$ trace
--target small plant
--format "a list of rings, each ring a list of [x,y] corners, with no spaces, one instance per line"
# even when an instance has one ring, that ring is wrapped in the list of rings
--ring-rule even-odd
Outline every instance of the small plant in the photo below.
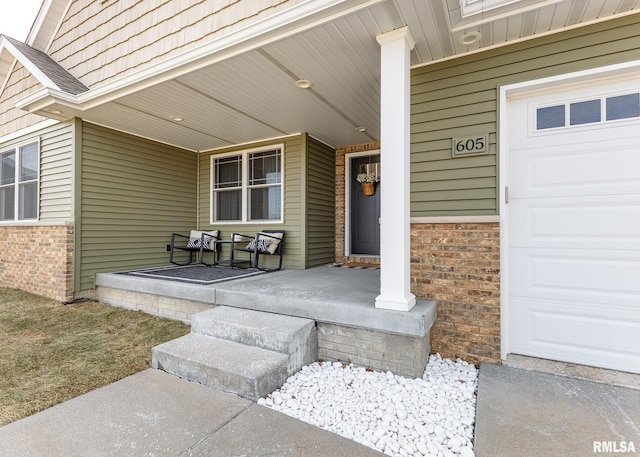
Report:
[[[358,182],[362,184],[367,183],[373,183],[377,182],[377,177],[375,174],[371,173],[361,173],[357,174],[356,179]]]

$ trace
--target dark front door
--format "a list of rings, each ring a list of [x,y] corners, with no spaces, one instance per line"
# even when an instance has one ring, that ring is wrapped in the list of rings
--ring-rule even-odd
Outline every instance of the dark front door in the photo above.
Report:
[[[371,196],[365,196],[363,192],[362,187],[356,180],[357,174],[364,171],[368,164],[372,164],[379,163],[380,155],[373,155],[371,156],[359,157],[351,159],[351,187],[350,204],[351,208],[350,215],[351,219],[350,250],[352,255],[379,255],[380,251],[380,227],[379,223],[380,215],[380,202],[381,182],[375,183],[375,194]]]

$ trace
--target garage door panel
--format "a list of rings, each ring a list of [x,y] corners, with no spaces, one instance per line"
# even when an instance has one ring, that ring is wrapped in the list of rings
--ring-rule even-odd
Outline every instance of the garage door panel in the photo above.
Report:
[[[543,149],[530,149],[515,151],[512,155],[511,173],[512,179],[509,188],[510,199],[537,197],[551,197],[581,195],[600,195],[638,192],[637,169],[640,165],[640,147],[633,143],[610,140],[610,141],[585,144],[581,146],[573,145],[570,152],[567,148],[557,146]]]
[[[509,200],[506,210],[508,214],[508,276],[511,352],[640,373],[640,117],[636,105],[640,100],[640,75],[636,71],[620,78],[584,81],[576,85],[556,85],[509,100],[509,136],[507,157]],[[590,101],[590,109],[600,106],[600,113],[583,122],[580,117],[573,117],[584,101]],[[633,109],[615,111],[621,95]]]
[[[510,234],[510,246],[515,247],[578,248],[589,249],[611,249],[640,250],[640,195],[616,195],[614,196],[584,196],[569,198],[560,198],[548,199],[540,198],[510,200],[510,211],[513,224]]]
[[[515,274],[510,283],[510,290],[512,297],[527,297],[538,300],[559,300],[583,303],[585,307],[595,303],[608,303],[611,310],[637,309],[640,302],[640,252],[608,251],[591,252],[582,250],[525,248],[519,249],[515,248],[510,251],[510,263]]]
[[[513,307],[523,309],[523,317],[512,325],[512,343],[513,351],[522,354],[576,363],[592,364],[597,361],[598,366],[619,370],[640,372],[640,355],[635,347],[629,343],[634,341],[640,333],[640,313],[627,310],[616,313],[615,317],[611,317],[611,311],[606,303],[586,309],[578,304],[557,302],[551,303],[522,300],[514,300]]]

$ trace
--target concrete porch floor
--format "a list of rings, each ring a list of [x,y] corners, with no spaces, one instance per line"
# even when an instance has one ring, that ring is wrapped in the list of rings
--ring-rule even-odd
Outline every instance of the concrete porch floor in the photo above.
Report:
[[[408,312],[376,309],[374,305],[380,286],[380,270],[323,266],[305,270],[283,270],[261,275],[208,285],[189,284],[175,281],[129,276],[116,273],[101,273],[96,275],[96,285],[100,299],[100,288],[109,288],[196,301],[212,305],[224,305],[312,319],[319,321],[411,336],[424,336],[436,320],[436,304],[430,300],[417,300],[417,304]]]
[[[315,320],[318,342],[318,359],[349,363],[382,371],[391,371],[402,376],[421,377],[425,369],[430,351],[430,330],[436,318],[436,307],[433,301],[421,300],[409,311],[395,311],[375,308],[375,299],[379,292],[379,270],[325,266],[304,270],[285,270],[206,285],[197,285],[160,279],[145,278],[117,273],[96,275],[97,300],[113,305],[180,319],[189,322],[196,313],[222,305]]]

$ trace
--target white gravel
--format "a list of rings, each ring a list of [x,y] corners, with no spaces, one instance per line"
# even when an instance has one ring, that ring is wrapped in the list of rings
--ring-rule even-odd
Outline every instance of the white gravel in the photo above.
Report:
[[[459,359],[455,362],[437,355],[431,355],[422,379],[414,379],[398,376],[390,372],[372,371],[336,362],[315,363],[305,367],[293,376],[279,389],[262,399],[258,403],[393,456],[461,457],[474,457],[473,446],[477,381],[478,374],[475,367]]]

